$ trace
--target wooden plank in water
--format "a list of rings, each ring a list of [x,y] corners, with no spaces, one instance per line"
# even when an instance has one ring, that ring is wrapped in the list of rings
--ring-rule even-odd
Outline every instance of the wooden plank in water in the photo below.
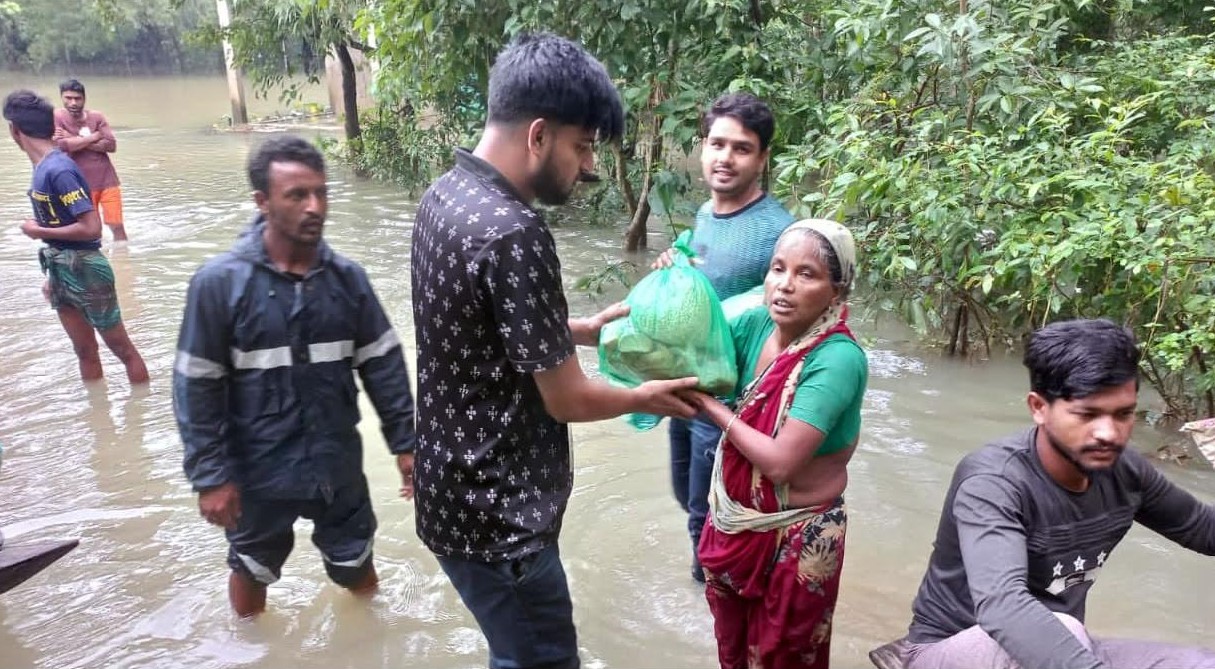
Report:
[[[78,539],[44,541],[19,544],[4,544],[0,549],[0,593],[4,593],[20,584],[44,569],[76,547],[80,543]]]

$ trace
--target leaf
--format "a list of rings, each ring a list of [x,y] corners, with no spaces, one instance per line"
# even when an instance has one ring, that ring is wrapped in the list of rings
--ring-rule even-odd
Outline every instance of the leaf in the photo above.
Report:
[[[989,294],[991,290],[994,283],[994,276],[989,273],[984,276],[982,283],[982,291],[985,295]]]

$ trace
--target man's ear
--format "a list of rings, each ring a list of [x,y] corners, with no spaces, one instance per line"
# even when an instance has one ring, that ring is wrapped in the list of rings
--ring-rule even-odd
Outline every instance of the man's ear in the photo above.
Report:
[[[1050,407],[1050,403],[1043,397],[1035,392],[1030,392],[1027,397],[1027,404],[1034,422],[1038,425],[1043,425],[1047,420],[1047,413]]]
[[[541,117],[532,121],[527,128],[527,142],[529,153],[540,155],[545,151],[549,150],[545,145],[551,145],[553,140],[552,133],[552,127],[547,124],[546,120]]]
[[[267,194],[259,190],[253,192],[253,194],[255,203],[259,211],[263,214],[267,214],[268,202],[269,199]]]

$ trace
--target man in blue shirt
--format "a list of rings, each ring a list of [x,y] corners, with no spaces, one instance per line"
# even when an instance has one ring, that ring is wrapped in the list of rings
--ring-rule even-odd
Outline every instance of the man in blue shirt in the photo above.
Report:
[[[759,182],[768,161],[775,124],[769,105],[748,93],[731,93],[717,98],[705,113],[701,159],[704,179],[712,194],[697,212],[691,246],[696,255],[694,263],[706,276],[722,301],[763,284],[778,237],[795,219],[775,198],[764,192]],[[688,513],[688,527],[693,549],[692,578],[704,583],[704,575],[696,559],[696,548],[708,510],[707,496],[720,430],[713,422],[702,418],[687,419],[672,419],[669,430],[673,489],[678,502]],[[655,267],[670,266],[672,254],[668,249],[655,263]]]
[[[21,227],[23,234],[46,243],[38,257],[48,278],[43,290],[59,317],[77,355],[81,377],[86,381],[100,380],[103,375],[94,329],[125,366],[128,379],[132,384],[147,383],[148,374],[144,361],[130,340],[122,321],[116,294],[112,268],[100,251],[101,222],[92,204],[88,187],[74,161],[54,146],[54,109],[49,102],[28,90],[17,90],[8,95],[4,103],[3,116],[8,122],[11,137],[30,159],[35,168],[29,196],[35,218],[25,220]]]

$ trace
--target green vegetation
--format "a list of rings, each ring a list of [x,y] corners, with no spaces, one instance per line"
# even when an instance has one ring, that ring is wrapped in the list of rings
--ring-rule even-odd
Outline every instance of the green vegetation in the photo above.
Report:
[[[629,137],[605,153],[628,218],[625,248],[640,247],[651,209],[668,212],[688,185],[671,166],[695,145],[699,108],[725,90],[750,90],[774,104],[780,133],[773,148],[773,189],[801,214],[837,217],[853,226],[862,245],[867,282],[882,307],[903,314],[921,333],[960,355],[1009,343],[1043,322],[1059,318],[1104,316],[1132,325],[1145,345],[1145,373],[1176,417],[1215,413],[1215,284],[1215,189],[1211,175],[1215,58],[1202,12],[1192,3],[961,1],[955,8],[927,1],[863,0],[842,4],[817,0],[666,0],[501,2],[492,10],[465,0],[383,0],[361,17],[380,32],[380,94],[438,115],[429,126],[399,122],[379,138],[385,155],[412,157],[398,178],[430,176],[425,164],[444,163],[403,147],[449,146],[452,137],[471,139],[481,118],[488,68],[501,45],[518,31],[541,28],[575,36],[605,61],[619,81],[629,112]]]
[[[183,73],[222,71],[222,62],[216,50],[193,42],[189,37],[195,30],[216,23],[214,0],[38,0],[0,0],[0,50],[7,68],[78,72],[83,71],[126,73],[136,72]]]
[[[620,225],[628,251],[644,247],[650,218],[677,232],[696,193],[685,165],[696,147],[700,109],[724,90],[748,90],[770,101],[779,119],[768,186],[799,214],[843,219],[856,232],[873,304],[904,316],[924,337],[961,356],[1010,345],[1043,321],[1101,315],[1132,326],[1145,346],[1144,373],[1177,418],[1215,414],[1215,134],[1215,45],[1203,3],[1183,0],[960,0],[956,5],[924,0],[501,0],[237,0],[228,37],[260,91],[298,73],[317,78],[323,53],[362,49],[377,61],[377,109],[359,111],[347,102],[349,161],[374,177],[421,185],[450,163],[450,146],[474,142],[484,115],[488,72],[495,53],[518,32],[543,28],[578,39],[609,66],[627,104],[626,140],[601,149],[603,184],[581,202],[599,225]],[[97,12],[72,11],[68,0],[0,0],[0,49],[10,61],[34,66],[92,61],[121,65],[137,53],[188,69],[196,43],[217,43],[211,0],[90,0]],[[592,291],[627,270],[627,264],[612,263],[583,283]]]

